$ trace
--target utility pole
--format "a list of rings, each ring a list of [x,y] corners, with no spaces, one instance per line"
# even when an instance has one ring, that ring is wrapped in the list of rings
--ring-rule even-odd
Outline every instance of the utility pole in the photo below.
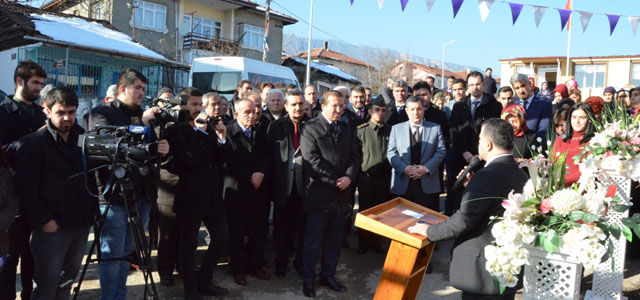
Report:
[[[265,62],[267,61],[267,57],[269,50],[269,44],[268,46],[269,41],[268,34],[269,36],[270,15],[270,0],[267,0],[266,10],[265,23],[265,27],[263,41],[263,56],[262,60]]]
[[[308,44],[307,51],[307,59],[306,74],[305,87],[309,85],[310,85],[310,74],[311,52],[311,45],[312,35],[313,13],[313,0],[310,0],[310,9],[309,30]]]
[[[132,38],[134,42],[136,40],[135,35],[135,28],[136,24],[135,13],[135,9],[139,7],[135,5],[135,0],[132,0],[132,3],[127,3],[127,6],[131,8],[132,12]]]

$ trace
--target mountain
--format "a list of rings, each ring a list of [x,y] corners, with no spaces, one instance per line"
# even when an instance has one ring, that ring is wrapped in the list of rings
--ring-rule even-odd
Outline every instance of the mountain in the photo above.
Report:
[[[440,68],[441,64],[441,60],[432,59],[411,55],[388,49],[365,46],[357,46],[357,48],[353,46],[337,40],[312,39],[311,48],[322,48],[326,40],[330,49],[346,55],[363,61],[375,66],[380,56],[384,56],[394,61],[401,60],[405,60]],[[301,52],[306,51],[308,39],[291,34],[283,34],[283,50],[286,55],[289,55]],[[482,72],[485,71],[477,67],[457,64],[453,63],[445,63],[445,69],[452,71],[460,71],[468,69],[475,70]]]

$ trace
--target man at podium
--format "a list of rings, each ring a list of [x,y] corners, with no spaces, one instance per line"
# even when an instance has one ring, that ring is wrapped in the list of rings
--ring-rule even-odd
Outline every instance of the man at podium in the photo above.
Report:
[[[526,173],[519,168],[512,155],[514,134],[511,126],[507,121],[493,118],[482,123],[478,147],[479,157],[486,162],[486,166],[471,177],[464,193],[460,209],[447,220],[439,224],[429,225],[422,223],[417,224],[409,228],[409,232],[426,235],[431,242],[435,242],[455,238],[452,259],[450,266],[450,279],[451,285],[462,291],[462,300],[495,299],[513,299],[518,286],[514,288],[507,288],[501,296],[498,287],[494,282],[491,275],[485,270],[486,259],[484,255],[484,247],[490,244],[493,239],[489,222],[490,216],[502,216],[504,209],[501,204],[511,191],[520,192],[528,179]]]

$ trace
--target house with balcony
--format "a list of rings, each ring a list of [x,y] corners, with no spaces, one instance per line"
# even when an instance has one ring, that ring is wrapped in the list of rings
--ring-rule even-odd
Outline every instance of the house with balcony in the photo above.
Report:
[[[569,70],[568,75],[573,77],[577,82],[582,92],[582,98],[585,99],[590,96],[602,96],[605,87],[612,86],[617,90],[627,85],[640,86],[640,55],[619,55],[615,56],[571,57],[569,61]],[[563,83],[567,80],[567,56],[551,56],[549,57],[531,57],[504,59],[500,59],[501,69],[501,76],[505,84],[509,84],[510,77],[518,72],[534,78],[537,86],[546,81],[552,89],[558,84]]]
[[[134,40],[174,61],[190,64],[195,57],[226,55],[237,55],[262,60],[263,55],[266,8],[254,2],[243,0],[187,0],[183,1],[169,0],[51,0],[41,7],[46,10],[61,12],[96,19],[105,20],[120,31],[130,35]],[[269,11],[269,38],[267,62],[280,64],[284,26],[295,24],[296,19],[274,10]]]

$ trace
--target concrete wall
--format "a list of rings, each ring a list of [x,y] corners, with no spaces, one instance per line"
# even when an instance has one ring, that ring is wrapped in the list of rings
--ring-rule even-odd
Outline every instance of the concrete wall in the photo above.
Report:
[[[4,92],[9,95],[14,94],[15,88],[15,84],[13,79],[14,71],[18,63],[18,59],[17,48],[10,49],[0,52],[0,62],[3,62],[3,66],[4,72],[0,72],[0,89]]]
[[[274,18],[270,18],[269,35],[269,46],[270,50],[267,58],[267,62],[277,64],[281,63],[282,48],[283,36],[282,32],[283,28],[282,21]],[[240,9],[235,11],[235,15],[234,18],[235,24],[246,24],[262,28],[264,28],[265,19],[264,15],[245,10]],[[257,50],[242,47],[242,42],[241,47],[240,55],[246,57],[261,60],[263,55],[262,50],[263,49]],[[236,27],[234,40],[238,40],[244,31],[242,25]]]

